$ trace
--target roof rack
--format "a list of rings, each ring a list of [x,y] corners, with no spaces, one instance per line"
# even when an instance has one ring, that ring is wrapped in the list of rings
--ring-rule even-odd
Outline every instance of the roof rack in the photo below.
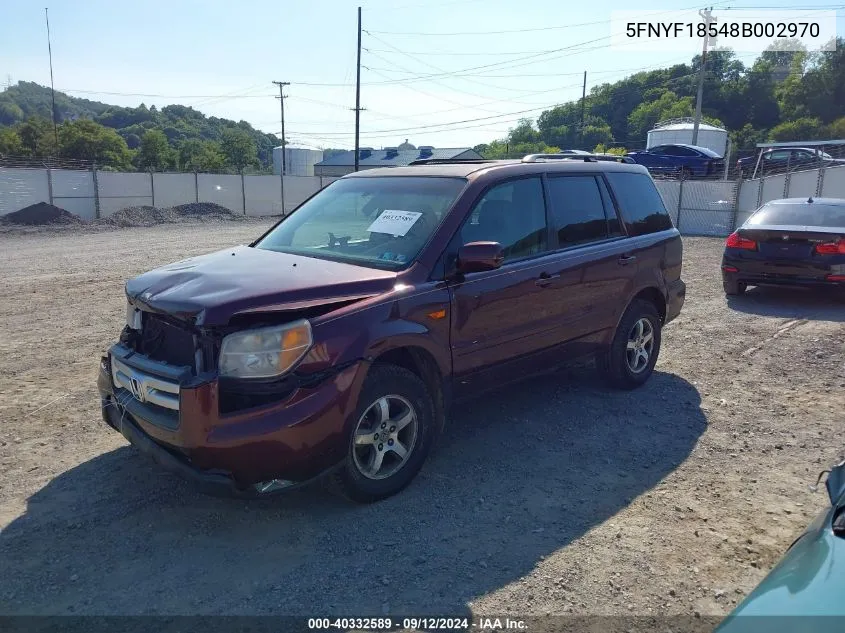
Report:
[[[635,162],[631,158],[624,156],[612,154],[529,154],[522,158],[522,163],[534,163],[549,160],[575,160],[585,162],[610,162],[631,163]]]
[[[496,162],[495,159],[462,159],[454,158],[452,159],[418,159],[409,163],[409,166],[422,165],[454,164],[481,164],[493,162]]]
[[[543,160],[577,160],[585,162],[597,162],[598,159],[592,154],[550,154],[529,154],[522,158],[522,163],[532,163],[539,162]]]

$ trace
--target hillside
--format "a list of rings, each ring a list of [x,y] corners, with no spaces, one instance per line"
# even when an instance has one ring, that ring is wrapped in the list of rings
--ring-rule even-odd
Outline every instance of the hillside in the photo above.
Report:
[[[177,155],[185,145],[198,147],[200,143],[213,143],[202,147],[207,151],[215,152],[221,149],[227,132],[241,133],[253,141],[258,164],[254,168],[266,168],[272,166],[272,149],[282,143],[275,135],[262,133],[246,122],[206,116],[193,108],[181,105],[169,105],[159,109],[141,104],[137,107],[129,108],[73,97],[56,91],[56,108],[58,122],[65,124],[85,120],[89,120],[114,130],[125,142],[128,150],[138,150],[141,146],[141,140],[147,131],[156,130],[164,134],[173,153],[172,168],[182,168]],[[51,96],[49,88],[32,82],[19,82],[0,93],[0,126],[16,127],[31,119],[49,122],[51,118]],[[1,144],[0,153],[4,153]]]

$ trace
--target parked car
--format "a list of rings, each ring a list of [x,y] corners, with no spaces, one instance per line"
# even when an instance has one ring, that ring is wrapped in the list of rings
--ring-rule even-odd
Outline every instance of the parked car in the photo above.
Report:
[[[681,176],[685,178],[715,176],[723,174],[725,166],[724,160],[719,154],[708,148],[699,146],[684,144],[667,144],[653,147],[646,150],[634,151],[626,154],[637,163],[644,166],[650,171],[657,174],[665,174]]]
[[[830,504],[789,548],[781,560],[763,580],[716,629],[716,633],[777,633],[789,631],[800,631],[808,633],[826,633],[842,628],[833,624],[845,617],[845,600],[841,599],[845,583],[845,460],[830,470],[825,483]]]
[[[649,379],[660,351],[662,327],[678,315],[685,299],[681,240],[646,169],[640,166],[584,159],[552,160],[527,156],[523,161],[465,161],[363,171],[343,177],[314,195],[252,243],[196,257],[148,271],[126,283],[127,321],[118,340],[101,359],[98,382],[105,422],[167,467],[212,490],[250,495],[270,494],[330,473],[340,491],[356,501],[371,502],[399,492],[416,475],[438,435],[448,442],[444,427],[451,402],[492,390],[503,391],[514,379],[546,371],[571,359],[593,356],[611,385],[633,389]]]
[[[805,199],[792,198],[772,201],[763,205],[738,229],[727,238],[722,261],[722,273],[724,290],[727,295],[743,294],[749,285],[776,285],[845,287],[845,200],[829,198]]]
[[[796,170],[816,168],[822,166],[836,166],[845,165],[845,159],[836,159],[829,154],[816,149],[800,147],[792,147],[788,148],[775,148],[763,151],[760,156],[756,155],[740,158],[736,165],[738,175],[743,178],[752,177],[762,177],[770,174]]]

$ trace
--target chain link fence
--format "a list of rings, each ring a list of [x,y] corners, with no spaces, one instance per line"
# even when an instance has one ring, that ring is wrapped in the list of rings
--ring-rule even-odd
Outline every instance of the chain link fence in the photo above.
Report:
[[[105,217],[125,207],[148,205],[159,207],[169,207],[192,202],[212,202],[249,216],[280,215],[290,212],[303,201],[337,178],[308,176],[248,175],[193,173],[164,173],[140,172],[126,173],[93,169],[55,169],[51,167],[0,167],[0,215],[5,215],[40,202],[46,202],[66,210],[84,219],[92,219]]]

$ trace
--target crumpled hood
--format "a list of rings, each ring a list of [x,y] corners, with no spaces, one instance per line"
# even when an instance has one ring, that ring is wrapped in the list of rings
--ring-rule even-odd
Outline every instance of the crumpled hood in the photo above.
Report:
[[[225,325],[233,315],[246,312],[300,309],[324,304],[365,298],[388,291],[395,285],[396,273],[331,261],[241,246],[187,259],[149,271],[127,282],[126,293],[130,302],[141,308],[195,321],[197,325]]]

